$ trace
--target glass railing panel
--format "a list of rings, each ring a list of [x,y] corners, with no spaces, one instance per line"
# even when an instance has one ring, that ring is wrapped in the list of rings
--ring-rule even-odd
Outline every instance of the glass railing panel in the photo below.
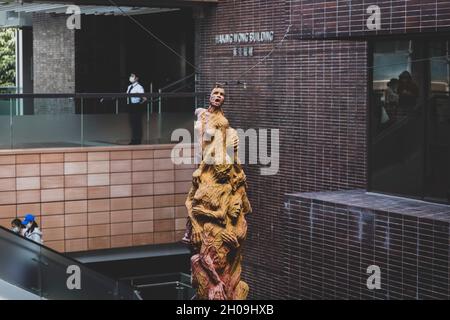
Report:
[[[11,116],[12,104],[13,102],[11,98],[0,98],[0,149],[11,149]]]
[[[195,289],[192,288],[191,283],[191,276],[183,273],[172,273],[168,274],[158,274],[131,279],[133,285],[136,286],[141,296],[145,300],[191,300],[195,294]]]
[[[85,300],[89,299],[102,300],[115,300],[116,282],[88,269],[82,265],[76,262],[47,249],[43,247],[41,256],[42,266],[42,294],[45,299],[72,300]],[[79,268],[80,272],[72,270],[67,269],[72,266]],[[78,274],[80,287],[76,287]],[[70,278],[71,274],[74,277]]]
[[[21,237],[7,231],[0,229],[0,278],[6,282],[35,294],[40,295],[41,284],[39,258],[40,254],[40,246],[30,241],[25,240]]]
[[[76,147],[80,146],[81,140],[81,116],[77,101],[72,98],[21,98],[19,101],[21,106],[12,118],[12,143],[14,149],[23,148],[60,147]]]
[[[173,132],[177,129],[186,129],[193,138],[193,132],[195,117],[194,113],[196,108],[204,105],[195,97],[164,97],[155,99],[154,109],[154,113],[150,114],[149,125],[149,134],[148,139],[149,143],[155,143],[164,144],[176,142],[171,139]]]
[[[195,118],[194,111],[190,112],[164,112],[160,114],[151,114],[149,124],[149,136],[148,140],[150,144],[166,144],[173,143],[179,141],[172,141],[172,135],[176,129],[184,129],[189,133],[190,137],[193,137],[194,122]]]
[[[93,98],[83,98],[83,142],[84,146],[124,145],[128,144],[130,141],[130,135],[129,116],[127,110],[126,98],[110,98],[97,97]]]
[[[65,147],[127,145],[131,142],[138,142],[138,144],[161,144],[172,143],[171,136],[175,129],[187,129],[192,136],[195,118],[194,113],[195,107],[204,107],[206,102],[204,95],[189,93],[174,93],[176,94],[147,95],[147,100],[139,106],[127,104],[133,97],[122,94],[70,94],[54,95],[50,94],[36,95],[16,95],[0,94],[0,148],[4,149]]]
[[[83,134],[84,146],[117,145],[126,145],[132,142],[137,142],[141,144],[154,144],[171,143],[171,137],[172,133],[175,129],[184,128],[188,130],[192,133],[194,124],[194,98],[165,98],[159,104],[159,99],[155,99],[149,98],[145,103],[139,104],[127,104],[128,98],[85,98],[83,105]],[[159,106],[161,106],[161,113],[159,113]]]

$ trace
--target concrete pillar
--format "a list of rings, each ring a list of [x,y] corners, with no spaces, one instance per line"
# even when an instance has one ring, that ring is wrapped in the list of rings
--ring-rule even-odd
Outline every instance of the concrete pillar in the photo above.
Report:
[[[16,34],[16,87],[18,87],[18,93],[33,93],[33,40],[32,29],[27,27],[17,29]],[[32,99],[24,99],[18,101],[17,106],[18,107],[17,114],[21,115],[24,114],[29,114],[33,112],[33,108]]]
[[[33,57],[34,93],[75,93],[75,30],[68,29],[66,25],[67,15],[60,15],[40,13],[35,13],[33,16]],[[54,113],[74,113],[74,104],[66,99],[53,103],[51,99],[44,104],[38,105],[35,102],[35,113],[41,114]]]

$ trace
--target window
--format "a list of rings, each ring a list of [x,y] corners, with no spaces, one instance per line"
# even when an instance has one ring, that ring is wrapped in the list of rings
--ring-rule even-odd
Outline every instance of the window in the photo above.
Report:
[[[450,203],[450,100],[449,95],[450,73],[449,57],[450,37],[448,38],[427,40],[415,39],[380,41],[373,43],[372,89],[370,96],[370,151],[369,190],[439,202]]]

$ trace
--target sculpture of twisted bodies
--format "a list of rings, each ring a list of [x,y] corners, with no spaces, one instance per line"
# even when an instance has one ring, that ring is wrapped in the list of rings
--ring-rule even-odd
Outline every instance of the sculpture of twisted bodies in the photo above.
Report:
[[[234,130],[230,128],[220,106],[208,109],[208,121],[203,126],[202,137],[205,130],[216,133],[209,139],[202,140],[202,155],[203,161],[193,175],[193,184],[186,201],[186,205],[189,215],[189,228],[191,228],[187,234],[194,251],[194,255],[191,259],[192,269],[192,282],[197,291],[196,299],[223,300],[228,299],[239,300],[246,299],[249,290],[248,286],[241,278],[242,245],[246,237],[247,229],[246,214],[251,213],[251,207],[246,194],[247,185],[245,175],[238,160],[237,153],[238,140]],[[230,156],[218,155],[218,150],[225,150],[231,146],[235,155]]]

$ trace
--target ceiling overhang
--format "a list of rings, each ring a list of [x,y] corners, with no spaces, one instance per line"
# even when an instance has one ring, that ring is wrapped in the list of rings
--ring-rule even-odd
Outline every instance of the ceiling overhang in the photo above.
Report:
[[[59,0],[57,2],[66,4],[87,5],[106,6],[115,5],[122,6],[145,7],[173,8],[189,7],[198,6],[212,5],[217,4],[219,0]],[[17,2],[21,1],[24,3],[51,3],[56,1],[52,0],[13,0]]]
[[[33,1],[29,0],[0,0],[0,27],[22,27],[31,26],[32,22],[31,15],[34,13],[42,13],[65,14],[71,4],[76,4],[79,8],[82,15],[112,15],[116,16],[125,15],[137,15],[157,13],[179,10],[180,8],[188,5],[201,4],[216,2],[215,0],[118,0],[54,0],[50,1],[44,0]],[[180,2],[184,6],[177,6]]]

